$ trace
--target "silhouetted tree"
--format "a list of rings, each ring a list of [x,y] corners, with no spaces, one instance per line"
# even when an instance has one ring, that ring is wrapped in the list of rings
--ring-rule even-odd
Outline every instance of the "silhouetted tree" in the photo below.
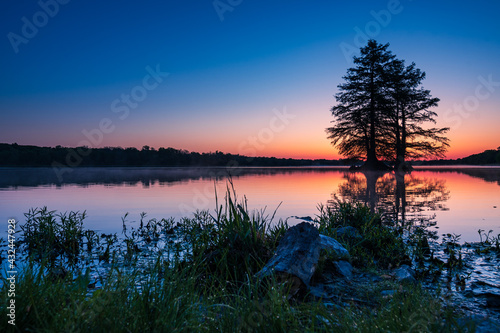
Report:
[[[440,99],[431,97],[430,91],[420,86],[426,74],[412,64],[406,67],[403,60],[399,60],[387,49],[389,44],[382,45],[371,39],[366,46],[361,49],[361,57],[354,57],[355,67],[349,69],[343,78],[346,82],[339,85],[340,92],[335,95],[338,104],[331,109],[335,124],[326,130],[333,145],[337,147],[340,154],[352,159],[367,159],[363,168],[373,170],[387,169],[385,165],[378,160],[379,157],[395,161],[398,169],[405,164],[405,158],[443,157],[449,145],[447,138],[443,136],[450,128],[425,128],[420,125],[426,123],[435,123],[436,113],[428,109],[436,106]]]
[[[387,103],[384,116],[388,129],[383,138],[392,140],[393,149],[387,149],[386,154],[395,159],[395,169],[400,170],[405,170],[409,168],[405,162],[406,158],[439,157],[444,157],[444,154],[449,146],[447,138],[442,135],[447,132],[450,128],[424,128],[419,124],[426,123],[436,123],[435,118],[437,114],[429,109],[438,105],[439,99],[431,96],[430,91],[423,88],[421,84],[426,74],[416,67],[414,63],[406,67],[404,61],[395,59],[390,63],[385,73],[386,77],[385,81],[387,95],[385,99]]]
[[[347,75],[343,77],[346,82],[339,85],[340,92],[335,95],[338,104],[330,109],[335,118],[333,127],[327,128],[328,137],[334,146],[339,149],[339,153],[349,158],[366,158],[365,166],[369,169],[386,169],[385,165],[377,160],[377,144],[382,135],[382,125],[384,106],[388,103],[384,101],[386,97],[385,90],[387,76],[385,72],[388,65],[395,57],[388,49],[389,44],[382,45],[371,39],[366,47],[361,48],[361,57],[354,57],[355,67],[347,69]]]

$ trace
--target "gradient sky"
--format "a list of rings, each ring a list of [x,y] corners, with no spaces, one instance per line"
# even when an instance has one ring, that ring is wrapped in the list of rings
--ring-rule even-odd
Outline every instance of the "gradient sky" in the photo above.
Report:
[[[334,95],[355,51],[366,43],[366,37],[390,44],[389,48],[396,56],[416,65],[428,74],[423,86],[442,101],[437,109],[439,126],[450,127],[451,146],[447,158],[457,158],[500,146],[500,3],[496,1],[313,1],[200,0],[166,1],[76,1],[60,0],[22,1],[6,0],[0,4],[1,61],[0,66],[0,142],[49,146],[77,146],[87,139],[84,132],[93,134],[90,146],[171,147],[201,152],[220,151],[249,155],[303,158],[338,158],[337,153],[326,138],[325,130],[332,118],[329,110],[335,103]],[[157,77],[158,81],[146,75],[157,69],[168,74]],[[121,99],[132,94],[128,103]]]

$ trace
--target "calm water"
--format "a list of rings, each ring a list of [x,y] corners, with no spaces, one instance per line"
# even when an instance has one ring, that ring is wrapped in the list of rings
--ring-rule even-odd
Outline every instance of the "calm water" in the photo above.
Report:
[[[121,232],[121,217],[128,212],[128,221],[138,221],[141,212],[146,212],[150,218],[191,216],[195,210],[215,210],[215,190],[219,196],[219,202],[223,201],[228,177],[230,173],[239,199],[245,195],[250,209],[264,209],[271,216],[279,205],[275,219],[296,216],[316,216],[318,204],[330,205],[335,199],[362,202],[383,213],[386,218],[426,224],[440,233],[451,233],[462,234],[460,241],[479,241],[478,229],[492,230],[495,236],[500,233],[500,168],[433,168],[419,169],[403,177],[394,174],[352,173],[340,168],[247,168],[227,170],[214,168],[89,168],[75,169],[65,174],[61,181],[51,168],[0,168],[0,217],[7,231],[7,220],[12,217],[24,223],[24,215],[30,208],[46,206],[51,210],[64,211],[87,211],[86,228],[110,232]],[[290,224],[298,221],[292,218]]]

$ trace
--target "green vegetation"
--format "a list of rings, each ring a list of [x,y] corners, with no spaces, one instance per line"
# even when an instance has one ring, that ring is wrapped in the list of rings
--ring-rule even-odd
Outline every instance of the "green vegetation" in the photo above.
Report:
[[[352,263],[356,266],[361,267],[386,269],[392,267],[397,267],[403,264],[412,264],[409,255],[409,250],[402,239],[403,228],[399,227],[383,225],[381,217],[378,214],[371,212],[367,206],[360,204],[352,204],[344,202],[338,202],[332,207],[319,206],[320,214],[318,218],[320,233],[337,239],[350,252]],[[350,226],[356,228],[360,233],[360,237],[339,237],[336,231],[340,228]]]
[[[27,255],[16,284],[16,327],[6,323],[8,284],[4,277],[0,293],[1,331],[92,332],[150,331],[157,332],[302,332],[306,331],[371,332],[433,331],[442,332],[461,330],[452,308],[443,305],[440,300],[418,285],[400,284],[390,279],[362,284],[354,283],[356,299],[339,295],[327,301],[309,295],[292,298],[288,292],[289,285],[269,279],[260,280],[254,276],[272,255],[287,227],[286,222],[272,223],[272,218],[263,211],[250,213],[245,200],[239,201],[233,191],[228,190],[224,205],[218,205],[214,215],[204,212],[196,212],[194,217],[175,223],[172,219],[148,220],[142,214],[139,228],[131,228],[123,217],[123,236],[98,234],[82,227],[84,213],[57,214],[44,208],[28,212],[21,247]],[[351,250],[353,263],[357,270],[381,275],[386,267],[404,262],[408,252],[399,232],[383,225],[378,217],[363,206],[354,206],[342,203],[333,208],[323,208],[318,219],[320,232],[334,236],[340,226],[355,226],[366,240],[358,243],[339,238]],[[394,292],[383,294],[384,289]]]

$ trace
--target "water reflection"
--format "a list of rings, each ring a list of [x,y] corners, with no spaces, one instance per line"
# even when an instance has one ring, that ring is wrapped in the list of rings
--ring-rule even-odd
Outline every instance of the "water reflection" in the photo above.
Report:
[[[413,174],[373,172],[345,172],[343,176],[345,180],[332,195],[333,199],[328,202],[332,204],[337,200],[352,202],[361,202],[369,206],[371,210],[381,213],[385,221],[397,221],[405,225],[431,226],[436,224],[434,212],[448,210],[446,202],[450,197],[450,192],[446,185],[446,180],[423,176],[418,176]]]
[[[34,187],[50,185],[78,185],[84,187],[97,184],[110,185],[127,185],[131,186],[139,184],[147,188],[157,183],[161,185],[172,185],[185,183],[192,180],[222,180],[230,176],[235,178],[244,176],[307,173],[324,174],[336,170],[344,170],[348,167],[256,167],[236,168],[214,167],[146,167],[141,168],[127,167],[84,167],[69,169],[60,176],[51,168],[0,168],[0,189],[16,189],[20,187]]]
[[[330,173],[334,171],[346,171],[348,168],[336,167],[250,167],[245,168],[203,167],[149,167],[145,168],[123,167],[108,167],[76,168],[70,169],[60,177],[52,168],[2,168],[0,170],[0,189],[24,187],[34,187],[50,185],[64,185],[73,184],[84,186],[97,184],[112,185],[132,185],[141,184],[146,187],[156,183],[163,185],[169,185],[186,182],[192,180],[217,180],[224,179],[229,175],[236,177],[258,175],[269,175],[307,173],[318,175]],[[500,184],[500,168],[496,167],[489,168],[481,167],[430,167],[426,168],[420,167],[417,171],[432,171],[432,173],[451,174],[463,174],[489,182]],[[363,192],[370,191],[370,195],[364,192],[374,205],[380,190],[376,186],[382,186],[381,181],[388,185],[384,173],[370,173],[359,179],[350,179],[346,186],[360,186],[359,182],[364,181],[364,188]],[[356,193],[356,197],[362,198],[361,194],[357,193],[360,189],[346,188],[345,191]],[[409,183],[399,183],[408,188]],[[345,178],[352,177],[353,173],[345,173],[352,175]],[[383,200],[384,195],[379,198]]]
[[[253,168],[76,168],[69,172],[60,181],[52,168],[0,168],[0,220],[11,218],[23,219],[23,214],[33,207],[47,207],[60,211],[87,211],[89,216],[86,222],[89,228],[102,229],[112,233],[121,229],[120,216],[127,212],[136,217],[143,211],[156,218],[170,217],[179,218],[191,215],[195,210],[212,210],[215,206],[215,184],[219,195],[224,195],[227,176],[232,175],[237,193],[248,197],[251,208],[260,209],[267,207],[270,212],[279,206],[276,219],[294,216],[315,216],[318,204],[323,204],[332,198],[333,191],[339,199],[364,202],[374,210],[380,210],[388,219],[432,225],[438,220],[439,232],[462,234],[461,241],[479,241],[477,229],[492,230],[495,235],[500,232],[500,168],[456,168],[418,168],[409,175],[348,173],[347,168],[331,167]]]

